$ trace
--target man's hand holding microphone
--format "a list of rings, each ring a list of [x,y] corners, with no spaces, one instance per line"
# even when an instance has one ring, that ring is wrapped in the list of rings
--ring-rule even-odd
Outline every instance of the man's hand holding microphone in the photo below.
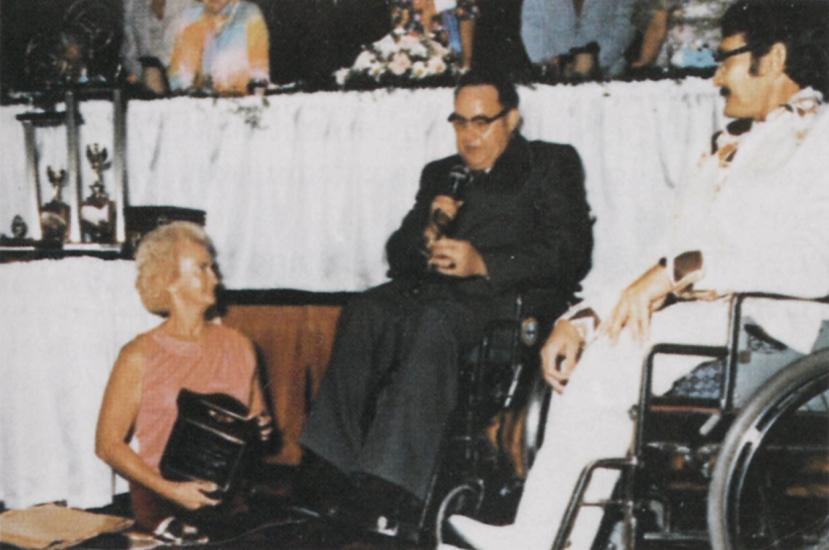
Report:
[[[430,270],[444,275],[462,278],[488,275],[487,268],[482,256],[469,241],[454,239],[447,236],[463,204],[462,195],[469,178],[469,173],[465,166],[457,166],[450,173],[451,182],[449,193],[436,195],[431,203],[429,223],[424,231],[424,245]]]

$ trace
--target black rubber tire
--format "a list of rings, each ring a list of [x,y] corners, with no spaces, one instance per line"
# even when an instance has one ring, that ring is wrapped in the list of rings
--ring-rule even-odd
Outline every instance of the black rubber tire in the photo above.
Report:
[[[726,434],[713,473],[707,500],[707,520],[712,550],[740,550],[739,542],[734,540],[734,501],[735,483],[741,485],[740,477],[747,471],[754,453],[762,446],[763,440],[775,422],[782,416],[824,392],[829,386],[829,350],[823,350],[800,359],[782,369],[752,396],[740,412]],[[736,492],[739,498],[739,485]]]

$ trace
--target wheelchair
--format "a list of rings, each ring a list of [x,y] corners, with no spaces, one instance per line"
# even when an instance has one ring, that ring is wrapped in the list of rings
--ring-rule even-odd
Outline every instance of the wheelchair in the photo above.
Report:
[[[791,297],[759,293],[746,293],[733,296],[729,321],[729,339],[726,346],[654,345],[644,362],[639,401],[632,412],[635,421],[634,440],[627,457],[597,460],[583,469],[557,533],[553,550],[565,550],[580,509],[591,505],[604,508],[604,517],[591,550],[632,549],[711,548],[715,550],[792,549],[829,549],[829,349],[817,351],[783,366],[742,402],[735,398],[740,363],[746,362],[745,336],[763,330],[744,319],[744,304],[751,299],[799,300]],[[703,356],[722,366],[714,394],[702,395],[653,394],[657,358],[663,355]],[[617,470],[620,478],[608,500],[591,502],[584,498],[594,473],[600,470]],[[759,334],[768,345],[786,347],[764,334]]]
[[[460,360],[458,405],[448,423],[441,442],[440,461],[433,474],[424,506],[414,512],[413,529],[403,537],[422,544],[441,543],[445,519],[454,514],[472,515],[491,521],[510,521],[521,496],[524,478],[543,442],[543,430],[551,395],[540,374],[538,357],[541,340],[555,319],[563,313],[568,305],[559,292],[547,289],[532,289],[517,293],[512,316],[488,324],[481,344]]]

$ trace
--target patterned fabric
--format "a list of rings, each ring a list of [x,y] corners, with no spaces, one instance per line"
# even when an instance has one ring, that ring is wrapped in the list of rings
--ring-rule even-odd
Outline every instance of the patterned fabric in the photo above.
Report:
[[[671,388],[665,395],[675,397],[685,397],[701,399],[719,399],[723,373],[725,365],[725,359],[720,359],[703,362],[690,373],[674,382]]]
[[[193,88],[218,92],[245,93],[250,81],[269,81],[269,57],[268,32],[261,12],[255,4],[242,0],[233,0],[217,15],[210,15],[201,4],[183,13],[181,29],[176,39],[169,75],[171,89],[175,91]]]
[[[666,395],[676,397],[685,397],[703,399],[719,399],[723,376],[726,366],[726,358],[703,362],[687,375],[675,381],[671,388]],[[789,349],[786,346],[770,337],[757,325],[746,323],[743,327],[739,349],[754,361],[759,361],[755,355],[774,356]]]
[[[723,14],[733,0],[657,0],[665,6],[669,13],[668,34],[657,61],[657,65],[684,68],[707,68],[716,66],[714,55],[720,40],[720,21]]]
[[[457,0],[454,8],[436,14],[431,22],[430,31],[437,40],[457,53],[461,52],[461,46],[458,25],[458,21],[473,20],[479,15],[477,0]],[[390,0],[392,29],[402,29],[405,33],[424,34],[424,24],[420,13],[414,9],[412,0]]]

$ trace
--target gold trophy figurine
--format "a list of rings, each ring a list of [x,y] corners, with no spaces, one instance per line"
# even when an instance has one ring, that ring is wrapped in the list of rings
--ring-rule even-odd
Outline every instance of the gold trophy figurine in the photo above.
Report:
[[[70,211],[70,206],[62,200],[62,194],[63,189],[67,184],[67,173],[65,169],[55,170],[50,166],[47,166],[47,176],[53,188],[53,195],[51,200],[40,208],[40,220],[42,231],[42,237],[43,241],[54,242],[62,242],[67,241]]]
[[[103,182],[103,172],[112,165],[108,160],[108,152],[106,148],[101,147],[97,144],[93,144],[86,147],[86,156],[95,174],[95,181],[90,187],[92,193],[83,202],[80,209],[82,241],[86,242],[101,243],[113,243],[115,235],[115,218],[116,214],[115,205],[106,192]]]

